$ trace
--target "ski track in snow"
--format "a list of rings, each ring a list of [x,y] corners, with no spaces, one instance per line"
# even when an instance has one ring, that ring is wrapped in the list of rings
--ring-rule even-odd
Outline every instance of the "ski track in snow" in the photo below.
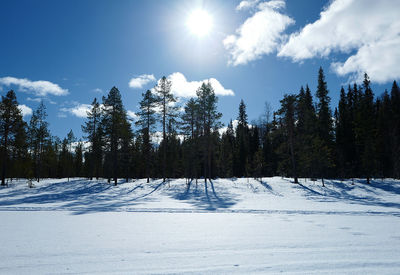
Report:
[[[275,178],[249,179],[215,179],[205,185],[202,180],[187,185],[184,179],[172,179],[165,183],[160,180],[154,180],[148,183],[143,179],[125,182],[121,179],[117,186],[110,185],[105,180],[67,179],[45,179],[30,189],[25,180],[13,181],[7,188],[0,188],[0,274],[223,274],[275,273],[306,274],[400,274],[400,181],[388,179],[384,180],[375,180],[368,186],[364,180],[347,181],[327,180],[323,188],[320,181],[301,180],[300,184],[293,184],[290,179]]]

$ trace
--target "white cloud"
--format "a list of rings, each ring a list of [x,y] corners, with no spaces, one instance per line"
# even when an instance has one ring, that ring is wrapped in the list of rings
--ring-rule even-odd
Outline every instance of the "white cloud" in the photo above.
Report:
[[[207,82],[209,81],[214,90],[216,95],[223,96],[233,96],[234,94],[233,90],[224,88],[218,80],[214,78],[205,79],[201,81],[187,81],[186,77],[180,72],[175,72],[168,76],[172,83],[171,90],[173,94],[179,97],[185,97],[187,98],[196,96],[196,90],[200,87],[203,82]]]
[[[26,116],[32,115],[32,109],[26,105],[25,104],[21,104],[19,105],[18,106],[18,107],[20,110],[24,118]]]
[[[73,107],[66,108],[68,107],[59,108],[62,113],[59,114],[59,117],[66,117],[65,114],[65,113],[69,113],[77,117],[82,118],[86,118],[87,116],[87,112],[90,111],[91,107],[91,105],[89,104],[82,104],[78,103]]]
[[[234,132],[235,132],[239,122],[236,118],[235,120],[232,120],[232,124]],[[227,131],[228,127],[229,126],[225,126],[219,129],[218,130],[220,135],[221,135]],[[249,129],[250,128],[255,127],[251,124],[248,124]]]
[[[365,71],[370,75],[372,81],[383,83],[400,77],[400,31],[400,18],[398,9],[400,1],[396,0],[365,0],[361,1],[353,0],[335,0],[320,13],[320,18],[314,22],[307,25],[297,33],[292,34],[289,40],[279,51],[278,56],[289,57],[295,61],[318,57],[327,57],[332,53],[347,53],[351,54],[345,62],[332,62],[332,69],[339,75],[349,75],[353,78],[359,79]]]
[[[261,58],[261,56],[275,52],[281,44],[285,36],[283,33],[288,26],[294,24],[294,20],[280,11],[285,8],[285,2],[282,0],[278,0],[274,1],[264,2],[258,4],[256,10],[258,10],[242,24],[236,31],[236,35],[230,35],[225,38],[223,42],[225,48],[229,51],[230,57],[229,64],[235,65],[246,64],[250,61],[256,60]],[[250,7],[254,4],[253,2],[245,3],[245,5],[242,1],[236,9],[242,9]]]
[[[27,97],[26,100],[34,102],[38,102],[38,103],[42,101],[42,99],[40,98],[35,98]]]
[[[253,8],[256,6],[259,1],[260,0],[249,0],[247,1],[241,1],[237,7],[236,8],[237,11],[244,10],[248,9]]]
[[[127,111],[127,116],[131,119],[135,121],[138,120],[139,116],[134,112],[130,110]]]
[[[0,84],[7,86],[13,85],[18,86],[19,90],[23,92],[31,92],[40,97],[46,96],[50,94],[51,95],[60,96],[68,94],[68,90],[62,88],[57,84],[47,81],[42,80],[36,81],[32,81],[28,79],[21,79],[13,77],[2,77],[0,80]]]
[[[151,133],[151,134],[150,138],[152,143],[155,145],[160,145],[162,141],[163,137],[163,135],[162,131],[158,131]],[[184,135],[178,134],[177,137],[180,141],[183,141],[184,139]]]
[[[94,88],[96,89],[91,90],[96,93],[102,94],[105,92],[103,90],[99,88]]]
[[[51,99],[45,97],[43,98],[36,97],[36,98],[27,97],[26,100],[34,102],[38,102],[38,103],[44,100],[45,100],[51,104],[57,104],[56,102],[51,100]]]
[[[156,81],[155,76],[152,74],[143,74],[135,78],[132,78],[129,83],[129,87],[134,88],[141,88],[145,85],[151,82],[152,82]]]

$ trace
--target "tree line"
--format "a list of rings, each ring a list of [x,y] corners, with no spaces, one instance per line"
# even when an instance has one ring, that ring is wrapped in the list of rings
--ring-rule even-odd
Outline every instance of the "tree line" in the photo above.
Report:
[[[318,85],[314,97],[307,84],[295,94],[285,94],[280,102],[280,108],[273,112],[268,102],[262,116],[256,121],[249,123],[245,103],[240,101],[237,119],[230,122],[222,132],[221,114],[217,109],[218,99],[210,83],[203,83],[196,92],[196,97],[190,99],[180,108],[177,103],[177,99],[171,91],[171,81],[164,76],[154,88],[143,93],[139,106],[138,119],[134,123],[128,117],[122,101],[120,91],[114,86],[100,103],[95,97],[82,127],[85,141],[77,141],[72,131],[62,140],[50,134],[45,104],[41,103],[33,113],[29,123],[23,121],[14,90],[1,97],[0,110],[0,135],[1,141],[0,154],[1,184],[5,186],[7,178],[27,178],[31,179],[72,177],[105,178],[116,185],[119,178],[129,179],[134,178],[161,178],[165,181],[169,178],[206,179],[218,177],[259,177],[276,175],[292,177],[296,183],[299,177],[310,178],[326,178],[366,178],[368,183],[372,177],[385,177],[400,178],[400,89],[394,80],[390,93],[386,91],[378,97],[374,96],[369,78],[365,73],[362,85],[354,84],[340,90],[340,99],[337,107],[331,110],[329,93],[323,70],[319,68]]]

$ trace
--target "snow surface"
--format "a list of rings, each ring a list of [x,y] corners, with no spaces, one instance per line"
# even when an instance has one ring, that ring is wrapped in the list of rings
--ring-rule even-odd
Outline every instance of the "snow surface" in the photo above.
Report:
[[[313,274],[400,274],[400,180],[375,180],[368,186],[364,180],[348,181],[326,181],[326,187],[322,187],[320,182],[301,179],[301,184],[294,184],[288,179],[273,177],[259,181],[252,179],[216,179],[205,188],[204,181],[193,182],[188,189],[184,179],[172,180],[165,184],[159,179],[147,184],[144,179],[128,182],[121,181],[118,186],[109,185],[103,180],[72,179],[69,183],[66,179],[55,180],[51,179],[35,183],[35,188],[28,188],[25,180],[13,181],[8,188],[0,188],[0,274],[7,274],[94,274],[177,274],[288,273]]]

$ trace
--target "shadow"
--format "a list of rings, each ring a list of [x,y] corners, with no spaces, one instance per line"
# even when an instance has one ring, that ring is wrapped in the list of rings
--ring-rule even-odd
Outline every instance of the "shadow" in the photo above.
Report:
[[[325,187],[319,185],[315,185],[314,189],[306,186],[300,183],[292,186],[294,188],[298,188],[305,192],[304,194],[307,199],[323,202],[332,202],[343,201],[352,204],[356,204],[400,209],[400,203],[384,200],[390,198],[386,193],[391,193],[391,195],[399,195],[400,190],[398,187],[398,182],[386,183],[382,184],[381,182],[371,181],[371,184],[367,184],[365,180],[354,180],[355,186],[348,182],[344,182],[336,180],[325,180]]]
[[[131,207],[140,203],[153,200],[146,197],[156,191],[162,184],[158,184],[150,192],[132,199],[131,193],[142,187],[143,183],[139,184],[133,188],[130,187],[135,182],[119,182],[117,186],[107,183],[106,180],[78,180],[62,181],[32,188],[20,188],[24,185],[23,183],[17,188],[6,193],[1,194],[0,201],[0,207],[5,207],[2,209],[16,210],[27,204],[31,206],[25,208],[29,210],[30,208],[35,209],[62,211],[72,211],[72,214],[82,214],[95,212],[116,211],[124,207]]]
[[[155,186],[155,188],[153,185],[153,190],[152,190],[149,192],[145,194],[132,199],[132,200],[136,200],[142,198],[144,198],[150,195],[156,191],[163,185],[167,183],[167,181],[162,181],[162,182]]]
[[[189,185],[183,190],[171,190],[170,195],[173,198],[177,200],[184,201],[194,206],[200,210],[215,211],[221,209],[227,209],[231,207],[237,203],[235,196],[222,187],[216,187],[213,181],[209,179],[209,183],[204,183],[204,181],[199,182],[196,187],[191,180]],[[204,189],[197,188],[201,185],[204,185]],[[208,184],[209,184],[211,188],[211,192],[210,194]]]
[[[193,180],[190,180],[187,185],[185,192],[183,193],[178,194],[176,198],[179,200],[184,200],[188,199],[189,191]]]
[[[282,197],[283,195],[273,190],[273,188],[266,182],[257,179],[256,181],[262,185],[268,192],[276,196],[278,196]]]

